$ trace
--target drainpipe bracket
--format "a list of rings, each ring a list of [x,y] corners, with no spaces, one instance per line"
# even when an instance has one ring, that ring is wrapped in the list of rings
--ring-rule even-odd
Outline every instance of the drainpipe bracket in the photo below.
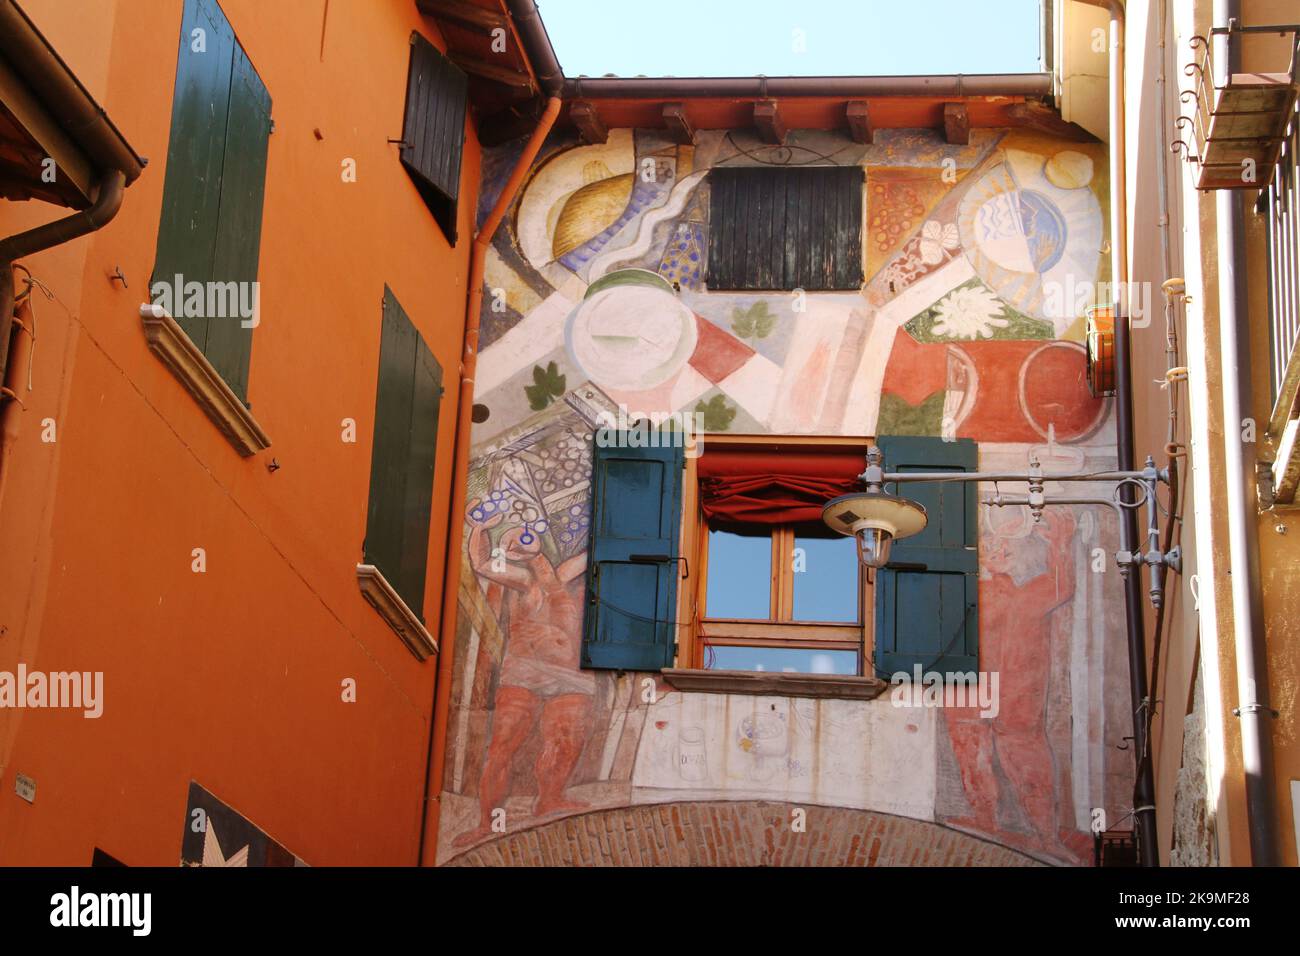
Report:
[[[1267,713],[1275,719],[1280,718],[1280,713],[1274,709],[1257,703],[1244,705],[1233,709],[1231,714],[1240,718],[1245,713],[1253,714],[1262,713]]]

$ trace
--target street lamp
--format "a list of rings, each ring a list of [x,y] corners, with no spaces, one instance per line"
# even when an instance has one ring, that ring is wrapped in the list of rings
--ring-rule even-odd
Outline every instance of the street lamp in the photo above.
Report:
[[[893,541],[919,533],[929,521],[922,505],[883,490],[886,484],[908,482],[1024,482],[1028,487],[1028,495],[1009,497],[997,493],[983,500],[983,505],[998,507],[1025,505],[1038,522],[1046,505],[1099,505],[1112,507],[1120,518],[1120,549],[1114,556],[1124,578],[1146,566],[1150,575],[1149,594],[1152,605],[1158,609],[1162,602],[1165,569],[1181,571],[1180,549],[1160,550],[1159,505],[1157,499],[1157,484],[1169,482],[1168,470],[1157,470],[1149,457],[1142,471],[1110,471],[1075,474],[1044,474],[1040,462],[1032,460],[1026,473],[952,472],[885,473],[881,448],[872,445],[867,451],[865,471],[859,476],[866,490],[836,497],[823,505],[822,520],[833,532],[856,537],[859,560],[868,568],[879,569],[887,566]],[[1047,496],[1045,482],[1114,482],[1116,492],[1111,498]],[[1124,512],[1146,506],[1148,512],[1147,551],[1128,537]],[[1132,501],[1126,501],[1119,491],[1127,487],[1136,490]]]

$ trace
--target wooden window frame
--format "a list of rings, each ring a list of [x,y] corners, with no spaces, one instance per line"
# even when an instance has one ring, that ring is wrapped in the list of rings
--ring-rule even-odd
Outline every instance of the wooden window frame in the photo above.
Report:
[[[859,567],[859,622],[854,624],[791,621],[793,604],[793,571],[787,571],[794,538],[793,526],[772,525],[772,559],[771,619],[766,621],[704,618],[702,613],[706,608],[708,573],[708,524],[700,504],[697,458],[687,458],[684,479],[681,554],[689,556],[695,579],[694,585],[679,588],[677,625],[678,668],[704,669],[707,646],[787,647],[805,649],[858,650],[858,675],[868,670],[874,657],[874,584]],[[710,444],[738,451],[777,453],[784,451],[860,451],[864,457],[872,438],[863,436],[804,436],[710,435],[700,441],[706,455]]]

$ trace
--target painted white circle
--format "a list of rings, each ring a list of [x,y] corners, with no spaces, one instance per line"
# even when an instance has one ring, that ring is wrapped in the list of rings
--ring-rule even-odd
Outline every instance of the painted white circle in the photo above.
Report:
[[[684,366],[697,345],[698,330],[693,312],[670,292],[645,285],[618,285],[598,292],[580,304],[571,315],[567,337],[574,357],[591,381],[601,386],[630,391],[650,389],[668,380]]]

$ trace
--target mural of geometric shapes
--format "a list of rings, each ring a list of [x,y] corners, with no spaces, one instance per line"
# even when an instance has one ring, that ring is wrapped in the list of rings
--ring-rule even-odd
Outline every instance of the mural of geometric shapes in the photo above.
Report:
[[[634,391],[650,389],[667,381],[685,365],[696,348],[698,335],[697,318],[691,310],[677,298],[670,284],[659,275],[647,271],[628,269],[608,274],[589,287],[583,301],[571,311],[565,326],[565,342],[574,361],[594,383],[603,387]]]
[[[1041,438],[1024,416],[1018,398],[1020,369],[1026,357],[1042,345],[1036,342],[1008,341],[981,341],[966,344],[961,347],[974,365],[978,382],[978,391],[969,415],[956,431],[957,437],[969,437],[981,442],[1005,442],[1028,443],[1038,442]]]
[[[503,300],[502,304],[520,314],[525,314],[540,305],[545,296],[541,294],[505,260],[495,247],[490,247],[486,256],[484,268],[484,282],[492,293],[491,298]],[[499,288],[500,294],[495,293]]]
[[[931,211],[948,191],[951,184],[945,183],[941,169],[887,168],[872,166],[867,171],[866,276],[873,277],[904,244],[916,234]],[[951,238],[954,248],[958,240],[954,228]]]
[[[689,221],[702,222],[704,217],[696,208],[700,191],[697,187],[704,181],[708,170],[701,170],[679,179],[674,183],[671,168],[659,175],[654,185],[660,190],[653,198],[653,208],[649,208],[631,225],[617,233],[604,250],[591,259],[587,269],[589,281],[594,281],[618,269],[639,266],[654,272],[658,270],[659,256],[653,252],[661,241],[667,249],[666,239],[670,229],[688,206],[694,211],[685,215]],[[673,161],[660,159],[657,163],[668,163]]]
[[[632,187],[630,176],[636,171],[632,130],[614,129],[605,144],[583,145],[560,151],[539,166],[524,190],[515,220],[515,232],[524,258],[536,269],[556,258],[555,236],[563,213],[564,240],[559,247],[565,251],[568,242],[583,242],[607,228],[625,209]],[[567,210],[571,196],[595,186],[576,202],[571,210]]]
[[[538,357],[536,361],[519,369],[503,382],[486,391],[476,386],[475,400],[488,409],[488,417],[483,423],[473,425],[472,440],[476,446],[492,436],[499,435],[538,413],[533,401],[538,395],[537,369],[541,369],[544,379],[552,380],[564,377],[566,387],[585,379],[582,372],[574,368],[566,350],[562,346]],[[545,395],[545,409],[565,404],[549,388]],[[555,376],[550,375],[550,366],[555,363]]]
[[[959,207],[958,222],[963,247],[976,272],[996,295],[1019,311],[1051,322],[1058,335],[1076,320],[1073,296],[1063,291],[1096,281],[1102,257],[1101,249],[1103,225],[1100,204],[1091,187],[1091,160],[1084,154],[1069,150],[1047,157],[1024,151],[1008,149],[1003,162],[984,175],[966,194]],[[1068,189],[1053,183],[1081,183]]]
[[[754,355],[751,359],[719,383],[728,398],[733,400],[750,413],[757,431],[766,431],[771,418],[774,406],[778,398],[782,374],[782,368],[761,355]],[[736,426],[733,431],[740,430]]]
[[[911,435],[940,436],[946,395],[945,391],[939,390],[917,404],[910,404],[900,397],[882,393],[876,431],[876,435]]]
[[[912,336],[898,331],[895,336],[888,358],[882,386],[882,395],[893,395],[906,404],[915,405],[936,392],[946,388],[948,375],[945,346],[938,344],[921,344]]]
[[[722,293],[705,293],[683,290],[682,299],[700,316],[713,324],[729,337],[733,337],[777,364],[784,364],[795,329],[792,306],[796,300],[789,294],[734,295]],[[845,301],[841,298],[841,309]]]
[[[978,374],[974,363],[965,349],[951,344],[946,350],[947,366],[947,383],[944,406],[941,419],[941,435],[946,438],[955,438],[958,430],[969,416],[974,407],[979,387]]]
[[[674,381],[667,404],[668,408],[673,411],[679,411],[689,406],[693,406],[696,400],[716,385],[689,364]]]
[[[577,274],[631,222],[669,191],[672,176],[647,182],[642,177],[629,174],[592,184],[570,197],[557,218],[553,250],[556,259],[567,268]],[[587,190],[595,190],[591,199],[583,199]],[[614,207],[621,201],[621,210],[614,214]],[[590,229],[600,227],[604,224],[593,236]]]
[[[1038,443],[1048,436],[1048,426],[1052,426],[1056,441],[1064,443],[1082,440],[1095,432],[1104,421],[1108,407],[1104,399],[1093,399],[1086,385],[1085,352],[1075,343],[1056,342],[980,341],[961,346],[974,365],[978,387],[973,409],[956,430],[957,435],[985,442]]]
[[[565,325],[578,300],[570,295],[568,288],[552,293],[541,305],[530,312],[489,346],[484,347],[480,354],[475,385],[475,397],[480,399],[522,370],[529,370],[559,349],[563,349]],[[582,294],[582,285],[573,280],[579,286],[578,297]]]
[[[481,514],[470,514],[471,519],[482,523],[498,512],[506,517],[494,534],[498,536],[513,528],[521,529],[519,543],[526,546],[540,537],[545,552],[553,559],[563,560],[586,546],[589,523],[589,490],[591,473],[591,445],[584,435],[548,424],[514,441],[488,464],[487,486],[490,490],[477,507]]]
[[[706,432],[728,432],[740,434],[760,433],[766,430],[761,423],[731,396],[720,389],[715,388],[702,396],[692,405],[682,409],[683,412],[703,415],[703,427]]]
[[[697,316],[698,338],[696,347],[689,360],[689,365],[715,385],[719,383],[741,367],[755,355],[755,350],[734,336],[729,334],[710,322]]]
[[[190,781],[180,860],[182,866],[227,867],[306,866],[304,862],[241,815],[195,782]]]
[[[1019,400],[1029,423],[1042,438],[1049,438],[1049,428],[1056,441],[1067,443],[1080,441],[1090,436],[1100,428],[1108,412],[1106,399],[1093,397],[1087,383],[1085,362],[1086,352],[1082,345],[1070,342],[1050,342],[1040,347],[1025,359],[1019,373]]]
[[[1007,305],[977,278],[971,278],[910,319],[904,327],[910,336],[921,342],[956,342],[982,339],[1019,340],[1053,338],[1053,328],[1049,323],[1025,315]]]
[[[702,276],[704,249],[706,244],[704,223],[695,222],[680,222],[675,226],[659,264],[657,272],[669,281],[678,283],[681,288],[700,289],[703,283]]]

